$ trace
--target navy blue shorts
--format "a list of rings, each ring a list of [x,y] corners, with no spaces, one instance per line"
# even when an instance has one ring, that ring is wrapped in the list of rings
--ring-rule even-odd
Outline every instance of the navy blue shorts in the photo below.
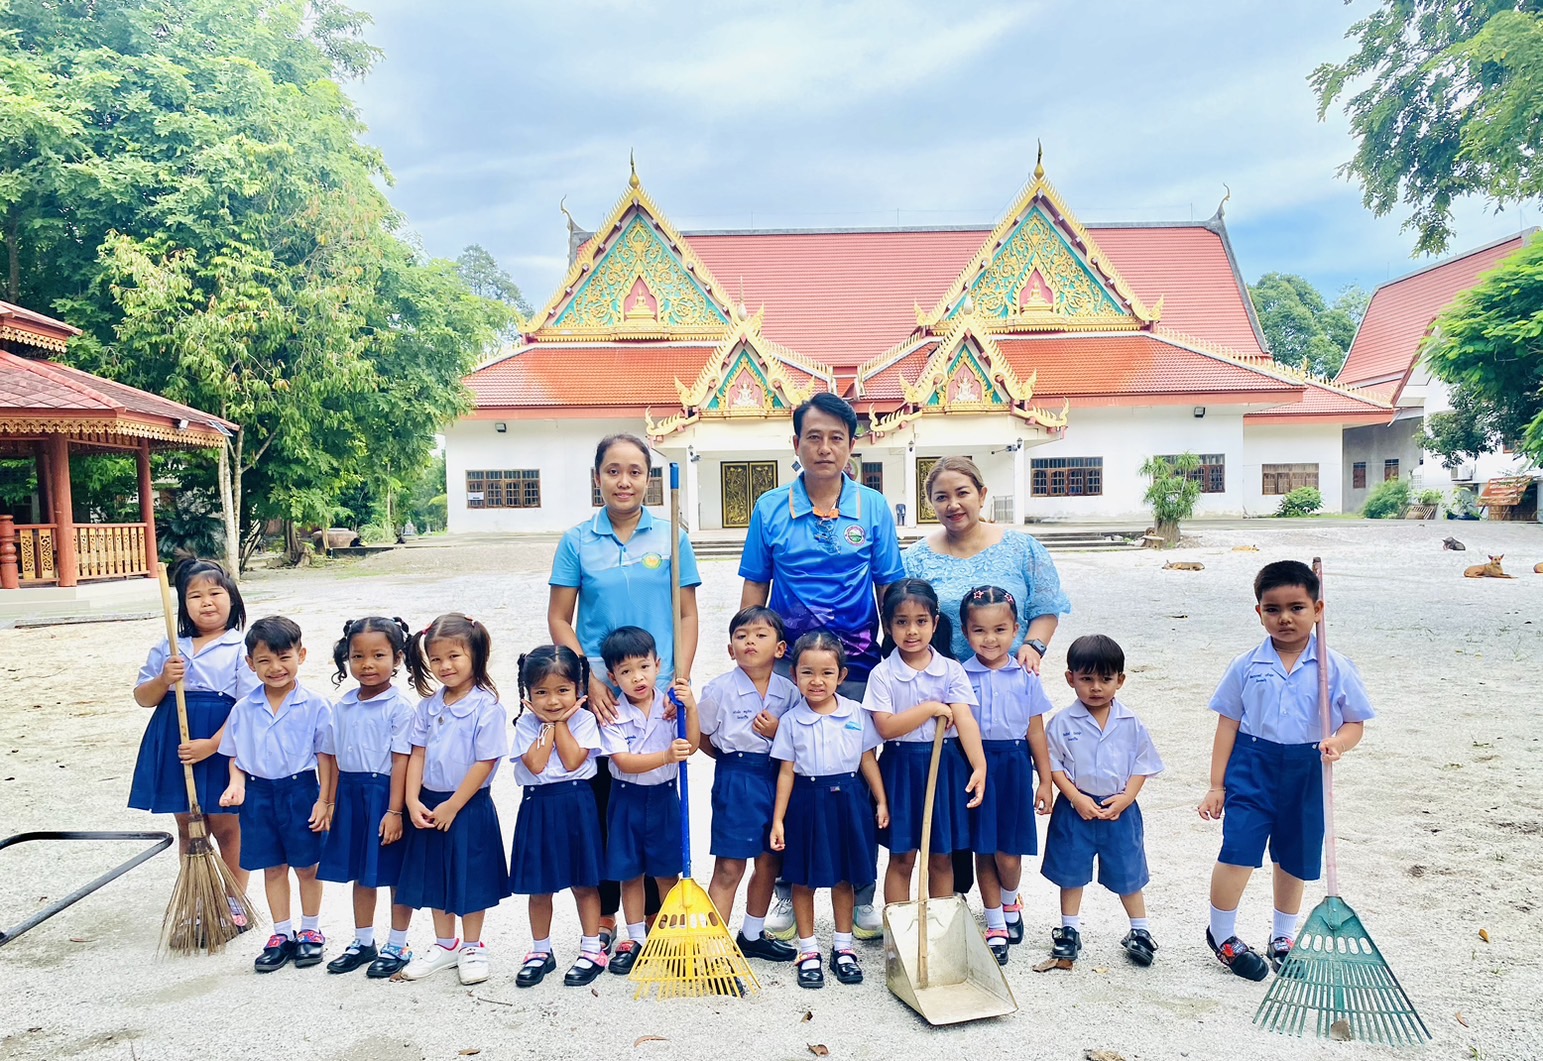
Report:
[[[919,850],[925,796],[933,746],[931,741],[889,741],[884,745],[879,763],[890,814],[890,825],[878,831],[878,842],[895,854]],[[970,768],[956,738],[947,738],[944,743],[939,765],[930,846],[932,854],[946,854],[970,848],[967,783],[970,776]]]
[[[391,773],[339,771],[333,817],[318,871],[319,879],[342,883],[356,883],[367,888],[394,887],[399,877],[405,847],[405,812],[397,819],[403,826],[404,835],[390,845],[381,843],[380,828],[390,804]]]
[[[320,862],[327,837],[326,832],[312,832],[308,822],[319,797],[319,784],[316,772],[312,770],[278,779],[266,779],[248,775],[244,800],[239,809],[242,832],[240,863],[242,870],[257,871],[284,865],[300,868],[315,866]]]
[[[1267,845],[1272,860],[1290,875],[1307,882],[1320,878],[1324,826],[1321,754],[1316,744],[1284,745],[1239,733],[1225,771],[1224,782],[1226,789],[1222,823],[1223,839],[1218,861],[1228,865],[1261,867]]]
[[[796,776],[784,822],[785,848],[783,855],[782,879],[791,884],[811,888],[825,888],[848,882],[860,890],[876,880],[877,847],[874,806],[867,783],[856,773],[814,777]]]
[[[981,805],[969,811],[970,849],[979,854],[1036,855],[1039,851],[1034,800],[1034,772],[1026,739],[983,741],[988,780]]]
[[[718,752],[712,790],[711,855],[732,859],[753,859],[769,851],[769,836],[780,764],[766,754],[738,752]]]
[[[403,841],[406,845],[395,901],[415,909],[429,908],[463,916],[492,908],[509,894],[507,865],[498,815],[487,786],[478,790],[457,814],[448,831],[418,829],[409,822]],[[431,811],[455,793],[421,789],[420,802]]]
[[[1144,848],[1144,826],[1139,804],[1132,804],[1114,821],[1083,819],[1064,796],[1057,795],[1049,822],[1041,872],[1051,882],[1064,889],[1082,888],[1092,881],[1094,858],[1098,861],[1098,883],[1121,896],[1141,891],[1150,879]],[[1108,796],[1091,796],[1101,805]]]
[[[608,811],[605,879],[627,882],[641,876],[668,877],[681,875],[683,864],[680,807],[676,784],[642,785],[613,779]]]
[[[573,887],[598,887],[604,870],[604,847],[595,797],[587,779],[526,786],[523,791],[510,854],[510,893],[518,895],[549,895]]]
[[[190,814],[183,768],[176,754],[181,741],[174,692],[169,692],[154,710],[143,736],[132,778],[128,806],[157,813]],[[209,691],[189,691],[186,695],[190,739],[211,739],[224,724],[234,703],[231,696]],[[238,809],[220,807],[219,799],[228,786],[230,757],[216,753],[192,766],[196,789],[203,814],[236,814]]]

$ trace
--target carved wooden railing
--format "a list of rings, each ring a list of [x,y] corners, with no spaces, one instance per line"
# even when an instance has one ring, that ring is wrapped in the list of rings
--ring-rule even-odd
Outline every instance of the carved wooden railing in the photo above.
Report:
[[[145,523],[140,523],[77,525],[75,529],[78,563],[78,578],[83,579],[121,578],[149,573],[145,544]]]
[[[56,529],[54,524],[17,524],[14,528],[16,536],[15,545],[19,581],[22,586],[53,583],[57,580],[54,540]]]

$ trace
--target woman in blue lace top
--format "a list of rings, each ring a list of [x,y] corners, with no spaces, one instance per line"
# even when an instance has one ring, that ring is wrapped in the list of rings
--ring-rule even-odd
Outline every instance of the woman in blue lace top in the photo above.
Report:
[[[981,521],[987,490],[977,465],[967,457],[951,456],[939,460],[926,479],[924,491],[937,514],[942,529],[911,545],[903,555],[908,576],[928,580],[937,591],[942,612],[953,620],[953,655],[962,660],[971,656],[958,615],[962,597],[976,586],[995,585],[1010,592],[1018,602],[1018,609],[1025,622],[1013,647],[1022,666],[1038,673],[1047,646],[1057,628],[1059,615],[1070,612],[1071,604],[1062,589],[1055,565],[1045,548],[1028,533]]]

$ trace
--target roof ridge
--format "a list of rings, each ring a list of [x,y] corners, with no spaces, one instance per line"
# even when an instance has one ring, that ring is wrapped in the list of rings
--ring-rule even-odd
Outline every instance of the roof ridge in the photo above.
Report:
[[[1373,289],[1373,297],[1383,289],[1445,267],[1494,249],[1513,240],[1520,240],[1523,247],[1529,239],[1539,232],[1539,226],[1531,226],[1513,234],[1497,239],[1468,251],[1425,265],[1401,276],[1385,281]]]
[[[1242,366],[1289,383],[1320,387],[1384,409],[1394,409],[1392,404],[1351,386],[1341,384],[1268,356],[1249,355],[1165,328],[1153,329],[1163,338],[1204,354],[1233,362]]]
[[[919,349],[928,342],[941,342],[941,338],[934,336],[918,336],[913,333],[899,341],[883,352],[859,364],[854,371],[853,379],[854,385],[860,390],[865,377],[883,372]]]

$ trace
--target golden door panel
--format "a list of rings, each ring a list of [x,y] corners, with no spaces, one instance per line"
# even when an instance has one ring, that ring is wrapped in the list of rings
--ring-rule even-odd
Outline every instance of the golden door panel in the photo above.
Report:
[[[941,457],[916,457],[915,461],[916,467],[916,502],[917,522],[922,523],[938,523],[938,517],[926,495],[926,478]]]
[[[721,466],[721,486],[723,526],[727,528],[748,527],[751,513],[750,488],[750,468],[748,462],[724,462]]]
[[[778,479],[779,471],[777,461],[751,462],[750,467],[750,504],[752,509],[762,494],[778,486]]]

